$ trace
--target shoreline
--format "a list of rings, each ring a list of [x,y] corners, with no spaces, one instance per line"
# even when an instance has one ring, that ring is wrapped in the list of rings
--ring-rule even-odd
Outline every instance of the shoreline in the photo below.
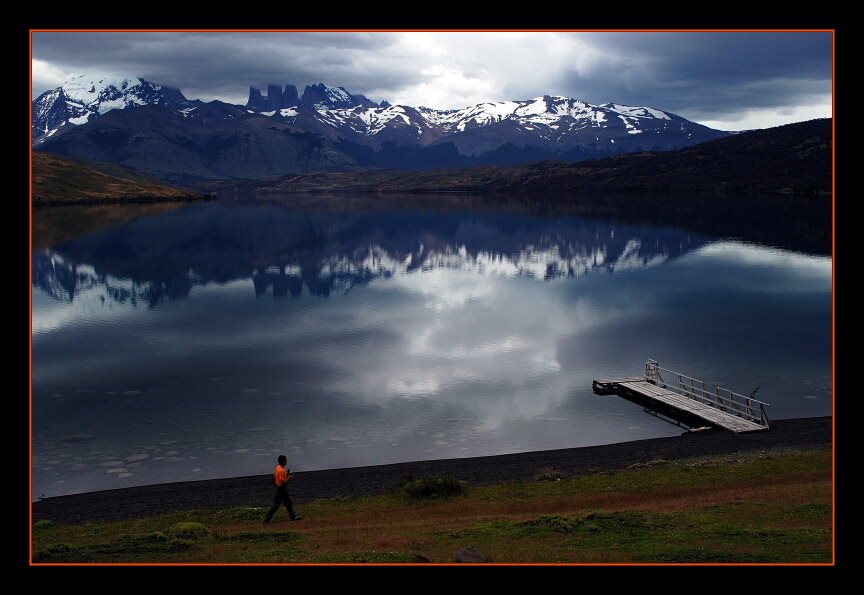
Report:
[[[833,425],[832,416],[773,420],[770,430],[741,434],[716,430],[603,445],[466,458],[417,461],[370,466],[297,472],[289,490],[296,507],[317,499],[373,495],[383,493],[407,474],[450,476],[474,486],[531,480],[543,469],[553,468],[567,475],[574,475],[619,469],[660,459],[671,460],[774,449],[832,448]],[[31,503],[32,521],[49,520],[55,523],[72,524],[93,521],[113,521],[133,519],[192,509],[220,509],[238,506],[269,507],[272,502],[272,479],[270,473],[261,475],[157,484],[51,497]]]

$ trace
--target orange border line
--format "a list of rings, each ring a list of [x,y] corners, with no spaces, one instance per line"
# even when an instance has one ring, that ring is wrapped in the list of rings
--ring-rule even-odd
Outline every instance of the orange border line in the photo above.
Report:
[[[831,345],[832,355],[831,362],[832,401],[831,405],[832,415],[832,563],[836,563],[836,474],[836,418],[835,414],[836,400],[836,339],[835,332],[836,294],[835,290],[836,268],[836,178],[836,142],[835,95],[836,75],[835,71],[836,41],[836,34],[832,33],[832,174],[832,229],[831,296],[831,316],[832,340]]]
[[[30,149],[28,161],[29,183],[29,211],[28,215],[29,227],[28,237],[29,241],[28,256],[29,286],[29,311],[30,315],[29,324],[28,375],[28,401],[29,405],[28,418],[28,476],[30,505],[29,506],[29,548],[30,552],[29,561],[33,564],[33,431],[33,280],[33,182],[32,151],[33,141],[32,118],[32,106],[31,108]],[[31,32],[29,36],[29,55],[30,59],[29,72],[31,107],[33,102],[32,94],[33,82],[33,36]]]
[[[474,33],[497,32],[826,32],[832,34],[832,255],[831,295],[832,365],[832,559],[830,563],[607,563],[602,564],[582,563],[492,563],[476,564],[484,566],[832,566],[836,564],[836,423],[835,419],[836,369],[835,312],[836,203],[836,164],[835,81],[836,29],[493,29],[485,30],[463,29],[29,29],[29,44],[30,63],[29,70],[31,104],[32,106],[33,58],[33,33],[46,32],[394,32],[470,32]],[[284,566],[468,566],[473,564],[447,563],[394,563],[368,564],[350,563],[346,564],[326,563],[93,563],[45,563],[33,562],[33,534],[32,529],[29,535],[30,556],[29,562],[31,566]],[[29,491],[30,495],[29,518],[31,528],[33,524],[33,446],[32,319],[32,261],[33,207],[32,128],[31,124],[30,138],[29,177],[30,182],[29,197],[30,202],[29,215],[29,294],[30,298],[29,377]]]

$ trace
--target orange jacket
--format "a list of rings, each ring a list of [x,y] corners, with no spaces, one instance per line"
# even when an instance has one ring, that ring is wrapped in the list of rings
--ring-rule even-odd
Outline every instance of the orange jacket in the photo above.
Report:
[[[286,470],[286,468],[280,465],[277,465],[274,472],[274,478],[276,486],[279,486],[287,484],[289,480],[289,476]]]

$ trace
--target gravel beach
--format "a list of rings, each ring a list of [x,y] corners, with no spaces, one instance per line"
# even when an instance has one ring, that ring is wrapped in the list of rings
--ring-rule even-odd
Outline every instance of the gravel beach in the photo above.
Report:
[[[569,475],[621,468],[658,459],[672,460],[685,458],[782,448],[830,448],[832,444],[832,417],[773,420],[770,430],[743,434],[720,431],[706,431],[671,437],[633,441],[606,445],[480,457],[422,461],[363,467],[297,472],[289,490],[296,506],[316,499],[382,493],[408,473],[452,476],[473,485],[480,485],[532,479],[541,469],[554,468]],[[45,519],[64,524],[130,519],[192,509],[217,509],[239,506],[269,507],[272,502],[272,475],[268,473],[254,476],[161,484],[46,498],[32,504],[33,522]]]

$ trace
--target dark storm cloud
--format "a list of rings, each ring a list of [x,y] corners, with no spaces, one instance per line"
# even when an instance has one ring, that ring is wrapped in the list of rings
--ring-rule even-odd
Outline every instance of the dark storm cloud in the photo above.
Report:
[[[137,76],[181,89],[189,98],[220,97],[238,99],[245,96],[249,86],[264,88],[271,83],[297,85],[302,93],[303,85],[321,82],[336,86],[344,86],[353,92],[360,93],[391,77],[393,73],[369,73],[357,57],[384,50],[395,41],[394,35],[385,33],[353,32],[76,32],[33,33],[33,58],[47,62],[64,71],[108,73],[124,76]]]
[[[830,96],[832,55],[831,32],[615,32],[611,33],[585,33],[578,36],[607,57],[607,71],[571,72],[566,76],[566,86],[574,90],[584,90],[583,98],[588,102],[616,101],[653,106],[684,114],[691,118],[716,117],[749,108],[781,108],[813,103]]]
[[[85,73],[140,77],[180,89],[189,98],[245,103],[249,86],[265,89],[268,84],[294,84],[301,93],[305,85],[321,82],[378,100],[457,109],[485,101],[522,100],[546,94],[565,95],[597,104],[611,102],[660,108],[696,121],[714,121],[715,125],[758,127],[766,116],[768,125],[830,115],[832,63],[831,32],[479,32],[403,33],[395,32],[33,32],[34,94],[60,85],[62,77]]]

